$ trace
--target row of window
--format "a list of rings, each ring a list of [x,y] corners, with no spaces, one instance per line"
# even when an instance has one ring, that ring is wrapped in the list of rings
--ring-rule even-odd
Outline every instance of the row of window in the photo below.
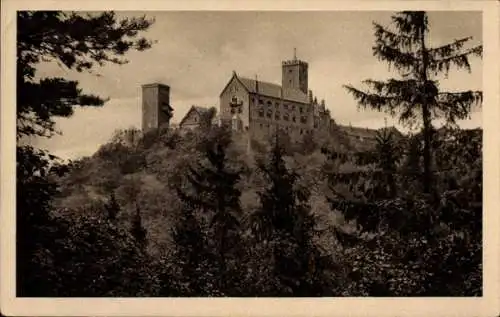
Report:
[[[283,119],[284,121],[288,121],[297,122],[297,117],[294,115],[290,116],[290,115],[286,113],[281,116],[279,111],[274,112],[274,118],[275,120],[279,120]],[[263,109],[259,109],[258,114],[260,118],[266,117],[269,119],[273,119],[273,111],[269,109],[268,109],[266,113],[265,113]],[[305,116],[301,116],[300,119],[300,123],[305,124],[307,123],[307,117]]]
[[[298,129],[294,127],[290,126],[284,126],[276,125],[277,128],[285,131],[288,132],[299,131],[300,135],[306,134],[308,130],[306,129]],[[275,128],[276,127],[272,124],[266,124],[260,123],[259,126],[262,129],[267,128],[268,130],[271,126],[271,128]]]
[[[296,106],[294,105],[283,104],[283,108],[286,110],[296,111]],[[302,106],[297,106],[298,110],[299,109],[300,114],[305,113],[303,112],[309,108]],[[265,103],[268,107],[272,107],[273,105],[272,101],[268,101]],[[259,98],[258,103],[260,106],[264,106],[264,102],[261,98],[260,100]],[[277,109],[279,108],[280,104],[279,102],[275,102],[274,105]],[[254,97],[254,105],[255,103],[256,105],[257,101]]]

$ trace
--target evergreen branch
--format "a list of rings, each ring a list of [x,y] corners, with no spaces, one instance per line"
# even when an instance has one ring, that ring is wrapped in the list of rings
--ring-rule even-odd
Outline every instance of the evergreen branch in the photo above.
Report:
[[[469,56],[475,56],[482,57],[482,45],[470,49],[462,53],[447,57],[443,58],[433,58],[430,55],[428,69],[436,75],[439,73],[444,72],[446,76],[447,76],[452,65],[459,69],[464,67],[469,73],[471,70],[469,60]]]
[[[401,99],[397,97],[393,96],[385,96],[377,94],[373,94],[361,91],[353,87],[348,85],[343,86],[358,102],[358,107],[368,108],[373,109],[379,111],[383,111],[391,115],[394,115],[397,108],[401,103]]]
[[[407,35],[403,34],[397,34],[385,28],[378,23],[372,22],[375,30],[375,37],[387,43],[392,47],[398,47],[407,51],[411,51],[413,45],[415,40],[411,37]]]
[[[408,80],[401,80],[391,79],[386,82],[379,81],[373,80],[366,80],[362,82],[374,89],[377,94],[399,98],[404,101],[411,102],[414,98],[417,92],[417,81],[412,79]]]
[[[391,17],[393,23],[400,32],[417,40],[419,36],[421,31],[425,32],[428,31],[428,19],[426,13],[422,11],[403,11],[399,12]]]
[[[434,48],[430,48],[428,49],[428,53],[432,59],[441,59],[450,57],[454,54],[459,50],[461,50],[465,43],[472,39],[472,37],[470,36],[455,41],[446,45]]]
[[[391,45],[380,39],[377,39],[375,46],[372,47],[373,53],[379,60],[385,61],[389,63],[389,66],[393,65],[399,70],[404,72],[414,70],[415,66],[419,64],[419,60],[414,53],[410,52],[404,52],[396,47]]]
[[[445,116],[446,121],[449,123],[455,123],[457,119],[459,120],[466,119],[471,111],[471,109],[474,105],[478,105],[482,103],[482,91],[467,91],[465,92],[461,92],[453,93],[447,92],[439,93],[437,97],[435,111]]]

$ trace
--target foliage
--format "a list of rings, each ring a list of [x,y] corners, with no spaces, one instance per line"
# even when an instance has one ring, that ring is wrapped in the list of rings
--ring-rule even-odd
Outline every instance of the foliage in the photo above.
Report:
[[[478,91],[454,92],[443,92],[439,90],[439,83],[434,77],[441,73],[447,75],[451,67],[464,68],[470,71],[469,56],[482,56],[482,46],[465,48],[466,43],[472,38],[467,37],[439,47],[428,47],[428,35],[429,29],[427,13],[423,12],[410,12],[406,11],[397,13],[391,18],[395,32],[374,22],[376,42],[373,48],[373,55],[392,66],[401,74],[402,79],[390,79],[384,82],[370,79],[363,82],[373,91],[365,92],[348,85],[344,87],[355,97],[361,107],[383,111],[399,118],[400,122],[412,125],[417,124],[417,119],[421,118],[423,137],[423,155],[424,165],[422,182],[424,190],[429,194],[432,186],[431,162],[432,158],[431,146],[432,140],[432,119],[443,118],[450,124],[455,124],[457,120],[467,118],[471,111],[472,106],[482,101],[482,93]]]
[[[457,130],[452,124],[437,130],[432,127],[414,135],[402,136],[389,129],[379,130],[374,148],[354,146],[335,126],[336,137],[325,140],[321,135],[307,134],[298,142],[293,142],[287,135],[279,134],[268,144],[252,143],[252,153],[243,153],[240,138],[225,127],[212,125],[216,113],[210,110],[204,118],[206,124],[188,133],[167,129],[152,130],[145,133],[131,129],[119,131],[92,156],[61,165],[47,153],[25,146],[17,147],[18,291],[19,296],[342,296],[481,296],[482,290],[482,130]],[[408,43],[420,42],[410,35],[420,33],[426,23],[423,13],[402,13],[393,17],[400,33],[392,33],[376,25],[376,53],[408,72],[414,68],[405,61],[419,58],[418,51],[405,52]],[[112,32],[113,26],[101,27],[112,33],[105,39],[88,29],[90,38],[86,45],[99,45],[110,39],[122,38],[148,28],[144,19],[118,23],[124,28]],[[410,98],[404,82],[412,80],[411,73],[398,82],[386,82],[391,91],[380,90],[366,100],[392,109],[392,105],[381,95]],[[72,15],[57,13],[25,13],[21,19],[49,22],[44,28],[65,25]],[[50,118],[67,107],[58,103],[63,95],[59,90],[51,110],[27,125],[51,132]],[[445,61],[438,66],[438,58],[447,59],[459,46],[429,50],[429,74],[446,68]],[[421,155],[426,143],[432,155],[433,192],[425,191],[420,176],[427,166]],[[72,19],[96,27],[114,15]],[[85,59],[97,58],[90,52],[76,56],[70,67],[86,69]],[[108,42],[101,61],[116,62],[117,49]],[[466,65],[464,57],[449,58],[449,64]],[[411,111],[421,111],[424,99],[411,105]],[[56,58],[65,51],[56,50],[47,57]],[[442,108],[431,115],[447,116]],[[133,49],[140,39],[126,44]],[[79,95],[72,92],[71,106]],[[80,36],[68,30],[70,39]],[[420,92],[417,78],[415,92]],[[21,133],[35,133],[23,128]],[[123,33],[129,27],[136,31]]]
[[[143,18],[122,19],[118,20],[113,12],[86,15],[56,11],[19,11],[17,17],[17,137],[18,141],[25,137],[51,137],[55,132],[53,116],[71,117],[74,105],[87,106],[101,106],[106,101],[97,96],[84,94],[76,81],[69,81],[63,78],[36,78],[37,65],[43,62],[54,62],[66,68],[78,71],[91,70],[95,63],[102,65],[107,62],[121,64],[127,61],[121,57],[133,49],[140,50],[147,49],[152,44],[144,38],[137,38],[138,32],[148,29],[152,22]],[[54,156],[28,146],[17,145],[17,262],[18,293],[24,296],[60,294],[71,294],[77,285],[68,286],[66,291],[63,283],[73,281],[70,277],[66,280],[64,273],[53,268],[50,261],[55,261],[50,253],[58,250],[62,243],[67,243],[67,247],[74,248],[80,241],[70,240],[85,235],[85,231],[92,231],[91,226],[83,224],[74,224],[83,231],[72,235],[66,231],[69,225],[64,220],[52,218],[56,212],[51,199],[62,194],[58,187],[57,181],[65,171],[75,169],[73,165],[66,166],[59,164]],[[81,265],[93,257],[85,257],[85,252],[90,249],[82,249]],[[50,280],[56,273],[60,275],[61,280]],[[92,294],[90,290],[80,289],[81,294]],[[92,287],[89,281],[78,280],[88,287]],[[66,269],[72,269],[69,261]],[[101,291],[106,293],[105,286]],[[72,262],[75,266],[79,262]]]
[[[240,238],[239,234],[241,214],[240,198],[241,192],[238,187],[238,182],[241,177],[241,170],[236,166],[232,166],[227,157],[231,142],[230,131],[224,127],[214,127],[211,131],[198,145],[201,155],[199,162],[188,167],[185,176],[186,186],[181,186],[185,183],[182,181],[176,190],[185,207],[181,216],[182,220],[175,236],[181,257],[186,257],[186,264],[188,268],[184,275],[192,279],[191,273],[192,263],[196,259],[182,254],[186,252],[191,253],[190,247],[202,248],[196,258],[203,254],[214,261],[208,264],[218,268],[213,273],[216,280],[216,289],[221,294],[229,294],[238,282],[238,277],[231,273],[235,273],[238,262],[234,251]],[[195,265],[201,264],[197,259]],[[205,242],[202,247],[198,244]],[[201,240],[195,242],[191,239]]]

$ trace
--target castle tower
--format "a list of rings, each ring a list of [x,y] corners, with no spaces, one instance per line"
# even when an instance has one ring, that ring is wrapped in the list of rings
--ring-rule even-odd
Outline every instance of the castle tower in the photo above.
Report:
[[[173,110],[170,105],[170,88],[169,86],[157,83],[150,84],[142,85],[142,129],[145,133],[148,130],[155,129],[161,127],[169,127],[169,122],[173,114]]]
[[[296,51],[294,48],[294,56],[292,60],[284,61],[282,63],[282,85],[283,89],[296,89],[300,90],[306,94],[308,94],[308,64],[305,62],[297,59],[296,55]]]

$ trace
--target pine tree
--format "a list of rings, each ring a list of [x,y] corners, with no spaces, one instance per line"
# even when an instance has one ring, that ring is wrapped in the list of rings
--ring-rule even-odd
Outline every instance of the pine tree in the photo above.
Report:
[[[214,246],[219,274],[218,279],[218,289],[224,294],[231,291],[231,283],[237,283],[238,278],[231,276],[237,262],[232,253],[238,245],[241,212],[240,199],[241,192],[238,186],[242,171],[239,167],[231,166],[228,151],[231,144],[231,135],[227,127],[213,127],[208,135],[198,143],[198,148],[201,154],[201,159],[197,162],[190,165],[185,176],[189,190],[178,187],[176,188],[179,196],[187,208],[186,212],[197,214],[205,219],[209,219],[210,237]]]
[[[470,71],[469,56],[482,56],[482,46],[476,46],[469,48],[464,47],[472,38],[466,37],[439,47],[429,47],[429,33],[428,17],[425,12],[404,11],[396,14],[391,18],[395,29],[394,31],[374,23],[376,41],[373,47],[373,53],[379,60],[384,61],[401,73],[402,79],[390,79],[386,81],[368,80],[363,81],[372,90],[368,92],[359,90],[349,85],[345,86],[358,102],[360,106],[386,112],[399,118],[400,122],[410,124],[418,118],[422,119],[423,144],[423,172],[422,177],[423,189],[425,193],[431,193],[432,183],[432,152],[431,148],[432,138],[432,120],[436,118],[445,118],[447,122],[454,124],[458,120],[467,118],[471,111],[472,106],[481,102],[483,94],[479,91],[451,92],[440,92],[436,76],[443,73],[447,75],[452,66]]]
[[[320,296],[323,290],[318,288],[317,277],[313,268],[316,262],[322,260],[313,240],[315,221],[308,203],[310,192],[305,188],[297,188],[298,175],[287,168],[283,158],[284,152],[278,134],[277,134],[267,162],[260,162],[259,166],[270,184],[259,193],[261,207],[252,216],[252,225],[257,241],[263,241],[271,248],[274,259],[274,275],[282,286],[275,296]]]
[[[56,131],[53,118],[57,116],[68,117],[72,115],[74,106],[102,106],[106,100],[97,96],[83,93],[76,81],[70,81],[63,78],[46,78],[36,79],[37,64],[46,61],[58,63],[62,68],[80,71],[91,71],[96,64],[100,66],[107,62],[121,65],[127,61],[121,57],[131,50],[143,50],[151,47],[151,41],[138,37],[138,33],[148,29],[153,22],[144,18],[117,19],[116,15],[112,12],[85,15],[80,13],[67,13],[59,11],[18,11],[17,16],[17,72],[16,89],[17,139],[36,136],[51,137]],[[49,233],[59,231],[60,220],[50,220],[50,200],[57,191],[57,185],[47,179],[47,174],[55,157],[33,147],[17,144],[17,258],[18,294],[29,295],[35,293],[42,296],[47,289],[40,289],[52,269],[41,270],[36,253],[42,250],[54,251],[55,245]]]
[[[107,213],[107,218],[111,221],[115,221],[120,211],[120,207],[116,199],[114,192],[112,192],[109,202],[106,203],[105,208],[105,209]]]
[[[147,246],[147,231],[144,227],[143,224],[140,209],[137,203],[135,205],[135,212],[133,217],[132,224],[131,233],[135,240],[138,245],[142,251],[145,251]]]

